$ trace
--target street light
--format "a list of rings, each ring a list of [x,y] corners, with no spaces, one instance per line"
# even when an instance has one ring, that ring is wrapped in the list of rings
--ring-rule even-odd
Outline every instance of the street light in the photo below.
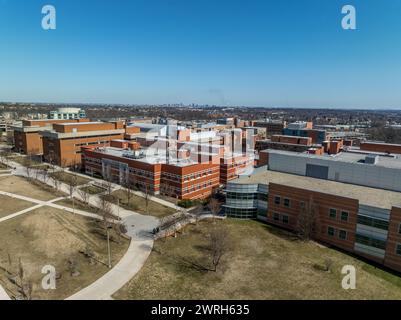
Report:
[[[107,239],[108,255],[108,266],[110,270],[112,266],[111,263],[111,256],[110,243],[109,230],[113,228],[112,227],[111,225],[108,225],[106,229],[107,235]]]

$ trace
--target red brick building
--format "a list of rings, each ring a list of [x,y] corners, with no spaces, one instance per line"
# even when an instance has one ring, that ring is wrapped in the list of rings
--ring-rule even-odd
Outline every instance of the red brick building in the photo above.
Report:
[[[228,183],[226,190],[227,194],[226,209],[229,216],[249,218],[259,218],[271,224],[299,233],[306,231],[305,221],[311,221],[310,233],[313,238],[319,241],[358,255],[401,272],[401,198],[398,192],[367,187],[266,170],[265,172],[242,178]]]
[[[24,154],[31,155],[39,155],[43,154],[43,145],[42,138],[40,132],[47,130],[51,130],[54,124],[63,123],[76,123],[89,121],[86,119],[62,120],[23,120],[21,126],[13,126],[14,143],[16,151]]]
[[[123,122],[119,121],[116,122],[91,122],[69,123],[54,124],[52,130],[42,131],[40,133],[43,143],[43,155],[45,160],[54,162],[56,164],[64,167],[81,164],[81,146],[96,145],[109,146],[112,140],[124,138],[125,130]]]
[[[154,194],[161,194],[180,199],[204,199],[210,196],[215,188],[219,186],[220,168],[219,164],[215,164],[210,162],[198,163],[185,159],[177,161],[173,163],[166,163],[162,157],[147,156],[145,150],[138,150],[134,151],[115,148],[82,147],[83,156],[82,163],[85,170],[86,174],[98,176],[107,179],[109,177],[116,183],[124,185],[128,183],[141,189],[145,189]]]

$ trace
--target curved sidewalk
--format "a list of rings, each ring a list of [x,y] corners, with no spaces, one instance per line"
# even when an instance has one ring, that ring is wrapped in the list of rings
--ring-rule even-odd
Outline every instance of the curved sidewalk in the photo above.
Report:
[[[66,300],[105,300],[112,299],[111,296],[135,276],[137,272],[141,269],[152,250],[153,246],[153,234],[150,232],[159,225],[159,220],[152,216],[145,216],[133,211],[127,210],[114,204],[111,204],[115,212],[118,207],[119,215],[127,229],[127,234],[131,239],[129,247],[126,253],[114,267],[104,275],[93,283],[67,298]],[[12,172],[17,175],[27,176],[21,165],[15,163],[15,170]],[[90,205],[99,206],[99,196],[93,195],[89,200]],[[60,182],[59,190],[68,194],[68,186]],[[51,177],[46,182],[39,178],[38,180],[52,186]],[[75,190],[73,197],[80,199],[80,195]],[[55,204],[50,204],[50,206],[59,207]]]

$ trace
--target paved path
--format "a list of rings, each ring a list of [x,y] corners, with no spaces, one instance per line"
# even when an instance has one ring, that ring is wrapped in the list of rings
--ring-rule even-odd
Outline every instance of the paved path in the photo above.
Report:
[[[152,201],[171,208],[178,210],[183,209],[173,203],[167,201],[154,196],[150,196],[149,199]],[[88,177],[90,176],[79,173],[75,173],[74,171],[74,174],[78,174],[77,175],[88,179],[89,178],[95,182],[95,183],[100,185],[104,185],[105,181],[101,179],[93,177]],[[113,183],[112,184],[111,183],[112,187],[113,190],[124,189],[121,185]],[[143,194],[139,191],[132,191],[132,193],[140,197],[143,197]],[[71,171],[64,169],[64,171],[68,172],[72,172]]]
[[[5,300],[11,300],[11,299],[6,292],[2,286],[0,284],[0,301]]]
[[[107,273],[92,284],[69,297],[67,300],[93,300],[112,299],[111,296],[129,281],[142,267],[151,252],[153,245],[153,239],[152,230],[159,225],[159,220],[152,216],[146,216],[130,210],[127,210],[114,204],[111,204],[114,214],[118,214],[127,229],[127,234],[131,239],[129,247],[126,253],[118,263]],[[26,172],[20,164],[13,162],[12,164],[15,168],[12,174],[26,177]],[[100,203],[100,198],[96,195],[91,195],[89,199],[89,204],[95,207],[99,207]],[[53,180],[50,178],[45,182],[42,175],[37,175],[33,171],[30,177],[38,177],[38,180],[54,187]],[[60,183],[59,190],[69,195],[69,188],[65,183]],[[45,204],[54,208],[60,207],[64,210],[72,211],[72,209],[55,204],[51,202]],[[72,196],[77,199],[82,200],[82,198],[76,190]],[[165,200],[157,199],[157,202],[164,204]],[[38,207],[44,204],[37,204]],[[169,204],[172,205],[175,209],[175,205]]]
[[[87,287],[66,299],[69,300],[109,300],[113,294],[126,284],[129,280],[133,278],[142,267],[146,261],[153,247],[153,236],[143,228],[148,224],[143,220],[144,226],[136,217],[132,216],[124,219],[128,230],[127,234],[131,235],[132,238],[128,250],[121,260],[107,273],[102,277]]]
[[[65,198],[63,197],[58,198],[48,201],[42,201],[24,196],[19,195],[2,191],[0,191],[0,195],[4,195],[13,198],[15,198],[27,201],[34,203],[36,203],[36,205],[6,216],[2,218],[0,218],[0,223],[16,217],[22,215],[39,208],[43,206],[57,206],[52,203],[55,202]],[[67,206],[63,208],[67,209]]]

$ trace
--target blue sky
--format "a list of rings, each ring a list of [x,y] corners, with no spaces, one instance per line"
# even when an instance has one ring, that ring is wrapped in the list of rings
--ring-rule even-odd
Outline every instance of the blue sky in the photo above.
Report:
[[[401,108],[401,1],[397,0],[275,0],[130,0],[103,1],[99,0],[0,0],[0,101],[19,101],[89,103],[185,103],[290,107],[377,108]],[[341,28],[341,7],[346,4],[355,5],[357,12],[357,30],[347,32]],[[44,4],[53,4],[57,11],[57,30],[45,31],[41,28],[41,9]]]

